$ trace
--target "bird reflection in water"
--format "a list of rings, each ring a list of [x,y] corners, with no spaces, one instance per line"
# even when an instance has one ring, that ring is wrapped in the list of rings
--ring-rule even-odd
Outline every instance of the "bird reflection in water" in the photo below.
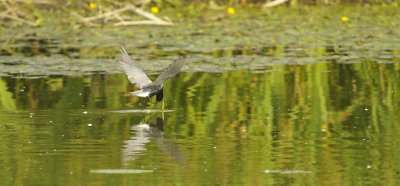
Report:
[[[125,145],[123,145],[122,152],[122,161],[124,165],[128,165],[139,157],[138,155],[143,153],[147,151],[146,144],[151,143],[156,143],[159,145],[163,155],[169,155],[173,157],[177,163],[183,164],[184,160],[184,156],[183,152],[179,150],[178,146],[170,139],[165,139],[163,135],[163,128],[164,122],[161,117],[157,117],[155,123],[151,123],[152,120],[146,123],[142,123],[135,125],[131,126],[130,129],[132,131],[132,135],[129,140],[125,140]]]

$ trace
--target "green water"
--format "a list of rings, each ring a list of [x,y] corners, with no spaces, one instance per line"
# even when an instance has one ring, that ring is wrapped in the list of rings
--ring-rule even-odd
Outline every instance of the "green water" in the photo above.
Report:
[[[368,61],[357,64],[324,63],[309,65],[271,67],[266,73],[242,70],[219,73],[183,73],[164,85],[165,94],[164,107],[172,112],[155,112],[161,108],[161,104],[155,106],[144,99],[124,96],[131,88],[123,74],[111,75],[67,76],[26,79],[4,77],[0,79],[1,94],[0,162],[3,168],[0,174],[0,181],[6,185],[33,184],[45,185],[60,184],[77,185],[81,184],[142,185],[192,185],[243,184],[251,185],[280,184],[308,185],[313,184],[360,184],[399,184],[397,175],[400,170],[400,161],[396,154],[400,152],[399,102],[400,64],[378,64]],[[104,169],[113,169],[105,173],[97,172]],[[153,112],[141,111],[150,108]],[[118,168],[129,172],[118,172]]]
[[[0,185],[306,185],[400,185],[400,151],[400,101],[399,20],[393,9],[360,8],[329,8],[293,10],[283,9],[264,11],[258,14],[240,14],[219,22],[210,22],[177,20],[174,27],[162,27],[84,28],[77,30],[68,27],[42,28],[20,28],[17,37],[14,30],[2,30],[0,49],[0,169]],[[118,51],[122,43],[141,68],[154,80],[164,67],[180,56],[186,56],[186,63],[181,73],[164,84],[164,113],[160,102],[156,105],[143,98],[125,96],[128,92],[136,90],[128,81],[117,61]],[[349,22],[340,21],[343,15],[351,17]]]

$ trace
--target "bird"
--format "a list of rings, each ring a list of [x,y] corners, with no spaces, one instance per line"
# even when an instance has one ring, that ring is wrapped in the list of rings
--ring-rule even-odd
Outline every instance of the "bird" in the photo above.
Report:
[[[122,45],[120,52],[120,60],[119,62],[127,75],[129,81],[141,90],[130,92],[130,95],[141,97],[148,97],[151,103],[152,102],[151,97],[156,95],[156,103],[162,101],[163,97],[163,83],[167,80],[172,78],[178,74],[182,68],[184,64],[184,58],[180,57],[167,67],[163,71],[154,82],[150,80],[146,74],[140,69],[130,57]]]

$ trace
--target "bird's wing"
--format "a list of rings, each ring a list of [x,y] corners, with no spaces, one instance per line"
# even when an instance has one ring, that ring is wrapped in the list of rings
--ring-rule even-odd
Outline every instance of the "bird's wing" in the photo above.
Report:
[[[155,85],[160,85],[165,81],[175,76],[175,75],[179,73],[184,64],[184,59],[183,57],[179,57],[175,62],[171,64],[166,68],[165,69],[163,73],[152,83]]]
[[[120,52],[121,52],[121,58],[120,63],[127,75],[129,80],[132,84],[136,84],[137,87],[141,89],[141,88],[146,86],[152,83],[152,82],[147,76],[132,60],[126,51],[124,47],[123,46]]]

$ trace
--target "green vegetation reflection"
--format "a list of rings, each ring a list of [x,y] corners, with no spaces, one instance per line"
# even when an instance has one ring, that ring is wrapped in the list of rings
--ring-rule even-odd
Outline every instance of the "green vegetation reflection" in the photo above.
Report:
[[[9,184],[24,183],[50,183],[49,179],[35,182],[36,178],[56,177],[70,184],[75,184],[89,175],[90,179],[100,179],[99,175],[90,175],[90,170],[109,169],[152,170],[151,174],[147,173],[131,180],[140,183],[155,177],[159,178],[157,184],[173,183],[178,184],[203,183],[208,184],[250,184],[257,180],[261,183],[274,183],[278,184],[301,183],[338,184],[337,177],[343,177],[345,183],[371,184],[398,183],[398,179],[391,175],[399,171],[400,163],[393,154],[400,153],[396,142],[399,131],[400,79],[400,64],[380,64],[369,61],[352,64],[343,64],[332,62],[309,65],[293,65],[266,67],[265,72],[242,70],[219,73],[183,73],[164,85],[165,97],[165,108],[174,111],[165,113],[165,120],[161,121],[161,113],[119,113],[114,111],[138,109],[159,109],[160,105],[155,105],[137,97],[125,97],[126,92],[134,90],[123,74],[66,77],[62,76],[33,79],[20,79],[5,77],[0,78],[0,121],[3,125],[0,129],[0,157],[10,168],[0,173],[1,180],[9,180]],[[140,135],[140,126],[153,131],[151,136]],[[35,176],[24,179],[18,171],[23,171]],[[50,170],[60,166],[66,167],[54,175]],[[129,152],[140,139],[140,148]],[[77,173],[69,180],[64,179],[71,172]],[[38,167],[44,167],[48,171],[34,172]],[[291,178],[281,175],[295,171]],[[149,126],[136,125],[140,123],[150,123]],[[117,183],[111,179],[106,183]],[[49,162],[42,155],[53,160]],[[9,144],[13,144],[14,148],[8,148]],[[28,161],[31,156],[35,161]]]

